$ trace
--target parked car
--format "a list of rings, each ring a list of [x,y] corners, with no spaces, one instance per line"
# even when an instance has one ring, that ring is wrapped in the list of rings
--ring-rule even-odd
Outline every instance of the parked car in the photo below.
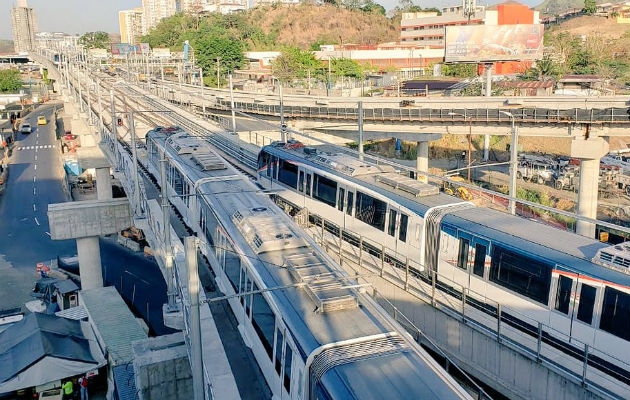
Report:
[[[517,178],[526,180],[524,181],[530,180],[534,183],[545,183],[553,180],[554,176],[554,166],[548,163],[542,162],[525,160],[520,162],[517,171]]]
[[[21,127],[20,131],[24,134],[28,134],[32,132],[32,127],[29,122],[24,122],[21,126]]]

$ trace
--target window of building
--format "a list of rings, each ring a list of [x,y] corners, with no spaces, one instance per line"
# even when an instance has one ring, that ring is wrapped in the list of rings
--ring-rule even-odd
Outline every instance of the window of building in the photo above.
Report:
[[[468,265],[468,260],[470,247],[470,243],[469,239],[465,238],[460,238],[459,241],[458,255],[457,266],[462,269],[466,270]]]
[[[285,356],[284,361],[285,359],[284,372],[284,386],[288,393],[290,393],[291,383],[292,356],[292,352],[291,348],[287,343],[285,350]]]
[[[385,218],[387,206],[385,202],[374,198],[361,192],[357,191],[356,207],[355,216],[359,220],[372,226],[384,232],[385,224]]]
[[[317,199],[330,206],[335,208],[336,204],[337,183],[332,180],[317,174],[314,174],[313,194],[313,198]]]
[[[588,285],[582,284],[580,292],[579,305],[578,310],[577,319],[585,323],[590,325],[592,322],[596,293],[596,288]]]
[[[616,336],[626,340],[630,340],[630,295],[610,287],[606,287],[604,293],[603,305],[600,323],[600,329],[608,332]]]
[[[297,179],[298,169],[297,165],[284,160],[280,160],[280,167],[279,171],[278,180],[283,183],[290,187],[295,188],[297,183]]]
[[[492,259],[489,279],[494,282],[519,294],[527,297],[546,305],[549,299],[549,291],[551,280],[551,266],[545,263],[518,253],[502,248],[501,246],[493,245],[492,254]]]
[[[272,310],[268,304],[262,293],[257,293],[253,295],[252,316],[252,324],[271,360],[272,355],[275,325],[275,316]]]
[[[354,192],[350,191],[349,191],[347,195],[347,199],[346,212],[347,215],[352,215],[352,212],[354,204]]]
[[[573,281],[571,278],[561,275],[559,277],[554,308],[558,311],[568,315],[571,292]]]
[[[388,234],[393,237],[395,237],[396,223],[396,219],[397,213],[394,209],[390,209],[389,217],[388,230]]]
[[[338,194],[338,198],[337,205],[338,210],[343,212],[344,203],[345,191],[343,188],[339,188]]]
[[[483,278],[484,274],[485,266],[485,262],[487,251],[487,249],[485,245],[476,242],[475,247],[475,255],[473,269],[474,274]]]

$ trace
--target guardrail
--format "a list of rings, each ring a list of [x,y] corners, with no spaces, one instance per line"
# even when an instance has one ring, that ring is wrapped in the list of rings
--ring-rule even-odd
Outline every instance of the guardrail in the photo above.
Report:
[[[450,123],[454,122],[465,123],[511,123],[511,118],[500,113],[506,109],[494,108],[438,108],[401,107],[403,108],[363,108],[363,121],[381,121]],[[556,124],[630,124],[630,108],[581,109],[577,108],[564,110],[555,109],[520,107],[522,108],[510,108],[509,111],[518,123],[535,124],[551,123]],[[284,105],[283,109],[285,117],[301,118],[346,119],[356,120],[358,116],[357,107],[298,106]],[[261,104],[249,102],[235,101],[235,109],[243,112],[266,115],[280,116],[280,105]],[[227,111],[231,109],[230,101],[217,100],[215,106],[206,103],[206,107],[219,109]]]

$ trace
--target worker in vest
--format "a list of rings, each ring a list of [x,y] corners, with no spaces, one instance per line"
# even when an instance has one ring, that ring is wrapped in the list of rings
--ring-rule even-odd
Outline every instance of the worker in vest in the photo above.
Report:
[[[80,389],[80,396],[81,400],[88,400],[88,378],[84,376],[81,376],[78,381]]]
[[[74,398],[73,397],[73,384],[71,380],[68,380],[67,382],[62,385],[63,393],[63,399],[65,400]]]

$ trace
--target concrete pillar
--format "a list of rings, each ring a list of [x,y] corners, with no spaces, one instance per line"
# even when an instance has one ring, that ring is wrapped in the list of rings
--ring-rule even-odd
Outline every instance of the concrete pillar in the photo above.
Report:
[[[491,63],[489,64],[485,64],[486,85],[485,94],[486,97],[491,97],[492,93],[492,65]]]
[[[104,167],[100,168],[96,168],[96,176],[97,198],[99,200],[105,200],[113,198],[111,178],[110,171],[110,167]]]
[[[490,135],[489,134],[485,134],[484,136],[483,155],[483,161],[486,162],[489,160],[490,139]]]
[[[417,151],[416,170],[423,172],[428,172],[429,141],[417,141]],[[417,174],[417,179],[422,182],[426,183],[428,180],[426,176],[421,174]]]
[[[99,236],[93,236],[89,237],[76,238],[78,256],[82,290],[103,287],[103,283],[100,252],[99,241]]]
[[[587,138],[579,137],[574,139],[571,143],[571,156],[580,159],[580,173],[578,195],[578,215],[596,220],[597,214],[598,190],[599,176],[599,166],[600,158],[608,153],[609,147],[608,143],[600,137],[588,138],[589,130],[587,126],[585,135]],[[585,221],[578,220],[575,233],[595,239],[595,224]]]
[[[594,219],[597,217],[598,190],[599,176],[599,159],[581,159],[580,166],[579,186],[578,197],[578,215]],[[577,221],[576,231],[579,235],[595,238],[595,225],[584,221]]]

